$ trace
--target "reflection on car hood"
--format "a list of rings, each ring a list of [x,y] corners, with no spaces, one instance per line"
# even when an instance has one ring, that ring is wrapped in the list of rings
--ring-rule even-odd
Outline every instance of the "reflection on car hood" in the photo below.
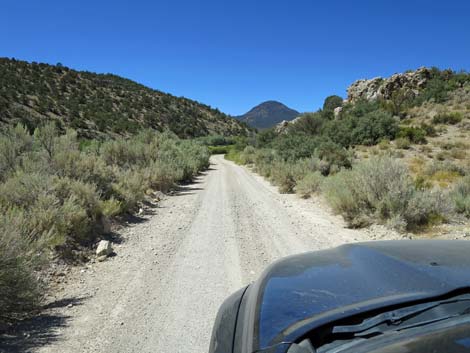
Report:
[[[470,286],[470,241],[438,241],[434,240],[412,241],[396,241],[361,243],[341,246],[333,249],[297,255],[280,260],[269,267],[254,285],[251,295],[256,296],[256,308],[254,328],[254,346],[262,349],[274,344],[293,340],[309,331],[326,323],[365,311],[391,305],[443,295],[452,291]]]

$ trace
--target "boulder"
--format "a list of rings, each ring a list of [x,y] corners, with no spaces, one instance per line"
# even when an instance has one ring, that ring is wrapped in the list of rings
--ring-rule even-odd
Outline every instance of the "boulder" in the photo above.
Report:
[[[278,123],[275,127],[275,131],[277,134],[281,134],[285,132],[286,132],[287,128],[289,124],[289,121],[285,120],[281,121],[283,122]]]
[[[337,119],[342,111],[343,109],[343,107],[336,107],[334,110],[334,118]]]
[[[287,133],[290,127],[294,125],[303,118],[301,116],[289,121],[285,120],[281,122],[275,126],[275,132],[280,135]]]
[[[96,250],[96,254],[98,257],[105,256],[109,256],[113,251],[112,246],[110,241],[105,240],[101,240],[98,245],[98,246]]]
[[[372,79],[363,79],[355,82],[347,89],[348,95],[347,101],[353,103],[362,99],[370,101],[380,98],[386,99],[390,99],[395,91],[405,90],[407,94],[415,96],[419,94],[420,90],[424,88],[429,80],[432,78],[432,73],[430,69],[423,67],[413,71],[395,74],[388,78],[377,77]]]

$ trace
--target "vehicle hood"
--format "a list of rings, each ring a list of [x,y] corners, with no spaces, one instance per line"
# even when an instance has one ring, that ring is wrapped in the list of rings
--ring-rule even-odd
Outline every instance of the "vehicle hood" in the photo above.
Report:
[[[291,342],[317,327],[355,314],[384,307],[443,295],[470,286],[470,241],[404,240],[349,244],[328,250],[306,253],[285,258],[271,265],[256,282],[251,285],[247,294],[254,305],[248,305],[254,312],[252,332],[254,349],[262,350],[282,342]]]

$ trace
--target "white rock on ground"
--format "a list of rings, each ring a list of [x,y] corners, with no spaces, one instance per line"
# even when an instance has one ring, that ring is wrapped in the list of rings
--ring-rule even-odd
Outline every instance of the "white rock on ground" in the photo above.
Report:
[[[112,252],[113,251],[112,246],[110,241],[105,240],[101,240],[98,245],[96,252],[96,255],[100,257],[101,256],[109,256]]]

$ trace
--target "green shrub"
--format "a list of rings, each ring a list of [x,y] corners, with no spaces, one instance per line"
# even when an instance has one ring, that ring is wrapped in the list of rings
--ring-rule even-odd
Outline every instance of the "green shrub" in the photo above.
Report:
[[[40,149],[46,153],[46,154],[50,161],[57,150],[59,146],[56,142],[58,138],[58,131],[54,122],[49,122],[43,126],[35,129],[34,134],[34,142],[37,149]]]
[[[408,127],[401,127],[400,130],[397,135],[398,138],[403,138],[408,139],[411,143],[418,144],[423,144],[427,143],[426,137],[426,131],[420,128],[406,126]]]
[[[0,319],[0,323],[21,317],[21,315],[37,307],[41,298],[42,291],[42,287],[33,271],[38,261],[36,247],[25,236],[22,232],[23,225],[20,218],[12,211],[3,211],[0,215]]]
[[[240,160],[241,164],[250,164],[254,163],[254,158],[256,151],[254,147],[252,146],[248,146],[247,145],[240,155]]]
[[[128,168],[136,164],[141,164],[141,162],[145,157],[144,149],[144,144],[136,144],[129,140],[122,139],[113,140],[107,141],[101,145],[100,149],[100,153],[101,157],[107,165],[113,166],[117,166],[123,168]]]
[[[347,222],[351,227],[358,227],[365,226],[371,223],[371,221],[363,211],[364,205],[359,204],[358,202],[363,202],[355,190],[355,186],[352,185],[355,174],[353,171],[343,171],[335,175],[327,178],[321,186],[321,190],[332,209],[343,216]]]
[[[433,124],[449,124],[454,125],[462,121],[463,117],[461,113],[459,112],[451,112],[449,113],[436,115],[432,120]]]
[[[292,164],[287,162],[281,161],[276,161],[273,165],[270,173],[271,175],[271,179],[279,188],[279,193],[292,193],[296,184],[295,172],[292,167]]]
[[[42,192],[34,193],[29,197],[24,194],[22,189],[18,189],[14,192],[8,194],[4,193],[1,202],[2,209],[17,209],[18,217],[22,219],[24,234],[30,239],[43,242],[49,246],[54,247],[64,245],[69,235],[73,237],[75,231],[80,233],[86,229],[86,211],[81,208],[77,201],[73,198],[68,198],[64,200],[59,199],[54,193],[53,188],[51,190]],[[6,185],[11,187],[15,183],[20,184],[24,182],[31,184],[27,176],[15,176],[8,180]],[[34,185],[38,190],[41,185]]]
[[[395,140],[395,144],[396,148],[401,149],[408,149],[411,147],[411,143],[409,139],[407,138],[398,138]]]
[[[210,151],[212,155],[221,154],[225,154],[229,152],[230,146],[221,145],[219,146],[209,146],[209,151]]]
[[[424,123],[423,122],[420,126],[420,129],[424,131],[427,137],[428,136],[433,137],[437,136],[437,132],[434,126]]]
[[[93,227],[101,225],[101,217],[103,216],[100,198],[95,186],[91,184],[87,184],[77,180],[72,180],[68,178],[57,178],[54,183],[54,193],[59,200],[61,200],[64,211],[65,222],[67,229],[67,234],[74,241],[83,244],[92,242],[94,240]]]
[[[137,135],[128,139],[123,138],[97,143],[80,144],[76,132],[69,130],[61,136],[53,123],[36,128],[33,137],[22,127],[11,128],[0,134],[0,160],[2,171],[0,178],[0,211],[14,213],[17,221],[21,226],[22,235],[36,244],[42,244],[41,251],[46,252],[53,250],[64,257],[69,257],[73,248],[77,245],[90,245],[103,229],[103,219],[136,209],[139,203],[143,202],[149,189],[167,191],[177,182],[189,180],[209,165],[209,150],[199,143],[181,140],[171,133],[156,133],[152,131],[143,131]]]
[[[433,185],[431,181],[427,178],[422,175],[419,175],[415,178],[414,182],[415,188],[418,190],[426,190],[431,189]]]
[[[351,115],[355,117],[361,117],[373,112],[381,111],[381,102],[377,100],[369,100],[363,99],[358,101],[353,104],[349,104],[344,107],[346,112]]]
[[[275,150],[271,149],[264,148],[257,151],[253,158],[255,165],[255,171],[259,173],[263,176],[269,178],[271,177],[271,172],[273,168],[275,161],[279,159]]]
[[[343,105],[343,98],[336,95],[331,95],[333,96],[328,96],[324,101],[323,108],[321,108],[325,111],[333,111],[335,108],[340,107]]]
[[[393,115],[396,116],[401,117],[403,116],[403,112],[411,103],[413,99],[413,93],[409,89],[401,88],[393,91],[389,99],[381,102],[383,107]]]
[[[470,177],[468,176],[460,181],[455,187],[451,194],[452,199],[455,205],[455,208],[457,212],[462,214],[470,218]]]
[[[294,134],[285,134],[287,135],[282,135],[273,142],[272,146],[276,151],[279,157],[286,161],[288,160],[293,161],[303,158],[307,158],[312,156],[321,141],[316,137],[300,134],[302,135]]]
[[[415,101],[415,104],[422,104],[423,102],[432,100],[437,103],[445,102],[448,98],[448,90],[449,92],[448,86],[444,79],[439,75],[437,75],[427,83],[425,88],[420,94]]]
[[[438,192],[422,191],[417,189],[405,166],[390,157],[380,157],[361,162],[349,171],[343,171],[332,177],[326,179],[322,188],[329,203],[334,210],[343,215],[350,226],[355,227],[363,226],[376,221],[388,224],[398,228],[412,230],[431,223],[444,220],[451,211],[449,200],[444,194]]]
[[[464,176],[468,173],[467,172],[464,168],[456,164],[449,161],[439,161],[437,162],[435,161],[426,167],[425,172],[425,174],[429,176],[435,175],[436,173],[441,172],[447,172],[454,173],[460,176]]]
[[[255,144],[257,148],[261,148],[266,146],[272,142],[278,135],[275,130],[274,128],[270,128],[258,132],[257,136],[256,134],[256,139]]]
[[[25,216],[23,220],[23,230],[30,239],[46,241],[52,247],[62,246],[67,243],[86,243],[90,241],[92,227],[100,220],[101,215],[99,195],[93,185],[74,180],[35,173],[28,174],[23,172],[19,172],[0,185],[0,208],[7,209],[18,209]]]
[[[406,229],[411,230],[419,230],[420,227],[430,225],[441,223],[447,220],[452,213],[453,209],[449,196],[438,190],[416,190],[410,199],[404,212],[400,214],[401,218],[405,221]]]
[[[220,135],[208,135],[210,136],[201,137],[196,140],[200,142],[206,146],[214,146],[212,147],[221,146],[225,146],[234,144],[234,140],[233,138]]]
[[[388,150],[390,147],[390,140],[386,139],[382,139],[379,143],[378,145],[379,149],[384,150]]]
[[[290,124],[288,127],[288,134],[306,134],[311,136],[318,135],[322,133],[322,129],[324,125],[327,121],[324,116],[324,112],[317,112],[313,113],[304,113],[296,119],[294,124]]]
[[[339,120],[335,120],[328,123],[325,128],[325,134],[334,142],[344,147],[348,147],[352,145],[374,145],[384,138],[389,139],[394,139],[399,129],[397,120],[388,112],[381,110],[376,110],[365,113],[364,115],[356,116],[350,113],[343,114],[343,118]]]
[[[21,165],[22,160],[21,155],[32,150],[32,138],[25,127],[18,125],[15,127],[9,127],[0,137],[0,182],[6,178],[9,174],[13,173],[18,166]]]
[[[74,180],[78,180],[84,183],[95,185],[102,198],[109,198],[112,194],[112,189],[111,184],[115,181],[116,177],[113,167],[106,164],[100,156],[85,152],[74,151],[64,152],[60,151],[54,156],[52,170],[54,170],[56,175],[69,178]]]
[[[184,171],[180,168],[168,163],[164,163],[158,160],[153,162],[148,166],[144,169],[142,173],[148,184],[149,188],[166,192],[170,190],[179,181],[183,179]]]
[[[241,152],[237,150],[232,148],[225,154],[224,158],[227,160],[229,160],[238,164],[242,164],[240,158]]]
[[[313,194],[319,191],[322,182],[324,178],[320,172],[309,172],[302,178],[297,182],[295,188],[295,192],[304,198],[308,198]]]
[[[321,170],[321,173],[326,176],[332,171],[336,171],[345,168],[350,168],[352,163],[353,155],[348,151],[344,148],[330,141],[321,144],[316,148],[315,154],[320,160],[324,162],[323,170]]]
[[[113,217],[123,212],[122,203],[114,198],[109,198],[111,199],[103,200],[101,201],[101,205],[100,207],[102,212],[105,217]]]
[[[127,212],[135,210],[139,202],[143,201],[145,198],[145,191],[151,187],[148,181],[138,170],[122,170],[118,175],[117,182],[113,183],[113,189],[116,195],[117,195],[117,199],[121,202],[123,211]]]

